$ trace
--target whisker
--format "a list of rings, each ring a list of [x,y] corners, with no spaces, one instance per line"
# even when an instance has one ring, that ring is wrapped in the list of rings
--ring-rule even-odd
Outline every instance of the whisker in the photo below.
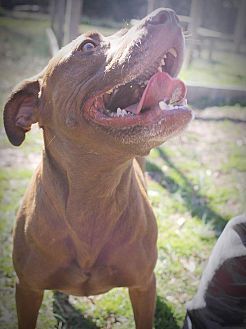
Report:
[[[56,137],[55,134],[53,137],[49,142],[46,147],[48,148],[52,142],[53,142]]]

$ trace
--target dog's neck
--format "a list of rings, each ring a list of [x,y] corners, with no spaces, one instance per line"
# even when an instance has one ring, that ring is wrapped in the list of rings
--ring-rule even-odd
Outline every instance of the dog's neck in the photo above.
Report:
[[[64,221],[78,253],[78,259],[82,267],[90,266],[95,260],[100,251],[118,226],[135,216],[136,206],[133,206],[137,200],[138,183],[135,173],[135,165],[133,159],[117,155],[108,157],[105,155],[87,152],[80,147],[74,147],[68,143],[62,143],[57,137],[52,143],[48,143],[45,139],[45,148],[40,169],[37,173],[38,175],[38,188],[42,187],[43,193],[36,194],[41,198],[42,205],[47,203],[53,207],[52,211],[57,213],[59,220]]]
[[[88,151],[82,147],[61,143],[57,137],[52,143],[48,144],[45,148],[43,159],[43,173],[42,177],[44,187],[49,189],[49,193],[56,194],[57,202],[64,204],[64,211],[72,216],[73,213],[76,218],[81,210],[86,208],[86,213],[96,211],[98,214],[98,207],[103,207],[102,211],[108,210],[116,201],[117,205],[117,211],[121,212],[127,202],[126,198],[129,198],[132,180],[133,168],[133,158],[119,154],[98,154],[95,152]]]

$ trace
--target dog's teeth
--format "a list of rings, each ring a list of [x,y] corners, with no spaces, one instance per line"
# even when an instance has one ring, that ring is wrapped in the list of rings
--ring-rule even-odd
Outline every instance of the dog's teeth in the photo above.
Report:
[[[161,72],[162,72],[162,70],[161,65],[159,68],[158,66],[158,71]]]
[[[171,50],[170,48],[168,52],[172,54],[175,58],[177,57],[177,53],[175,49],[173,48],[171,48]]]
[[[117,108],[117,113],[116,111],[117,117],[120,117],[122,115],[122,111],[121,108]]]
[[[167,55],[165,53],[163,57],[166,58],[167,58]]]
[[[165,60],[163,58],[161,61],[161,65],[164,66],[165,66]]]
[[[160,101],[159,104],[160,109],[163,110],[168,110],[169,106],[164,102],[166,101]]]
[[[123,111],[121,108],[117,108],[117,112],[116,113],[117,117],[123,117],[127,115],[127,111],[123,109]]]
[[[159,107],[162,111],[163,110],[165,109],[165,105],[166,105],[164,101],[160,101],[159,103]]]
[[[111,93],[112,95],[113,89],[109,90],[105,92],[110,95]]]
[[[187,106],[187,99],[183,99],[177,104],[180,106]]]

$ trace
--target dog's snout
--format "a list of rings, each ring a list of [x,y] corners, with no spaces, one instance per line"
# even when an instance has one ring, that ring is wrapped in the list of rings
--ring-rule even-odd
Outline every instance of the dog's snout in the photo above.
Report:
[[[165,24],[169,22],[175,24],[179,24],[179,20],[175,12],[171,9],[166,9],[162,8],[153,12],[150,16],[148,23],[152,25],[156,25]]]

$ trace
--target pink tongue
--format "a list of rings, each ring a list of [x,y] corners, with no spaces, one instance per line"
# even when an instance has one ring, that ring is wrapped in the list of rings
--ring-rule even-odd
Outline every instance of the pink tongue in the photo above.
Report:
[[[180,80],[172,77],[167,73],[163,72],[159,72],[152,76],[148,83],[138,104],[130,105],[126,110],[135,114],[139,114],[142,108],[151,107],[157,105],[161,101],[170,101],[170,103],[176,103],[182,100],[186,95],[186,87],[184,83]]]

